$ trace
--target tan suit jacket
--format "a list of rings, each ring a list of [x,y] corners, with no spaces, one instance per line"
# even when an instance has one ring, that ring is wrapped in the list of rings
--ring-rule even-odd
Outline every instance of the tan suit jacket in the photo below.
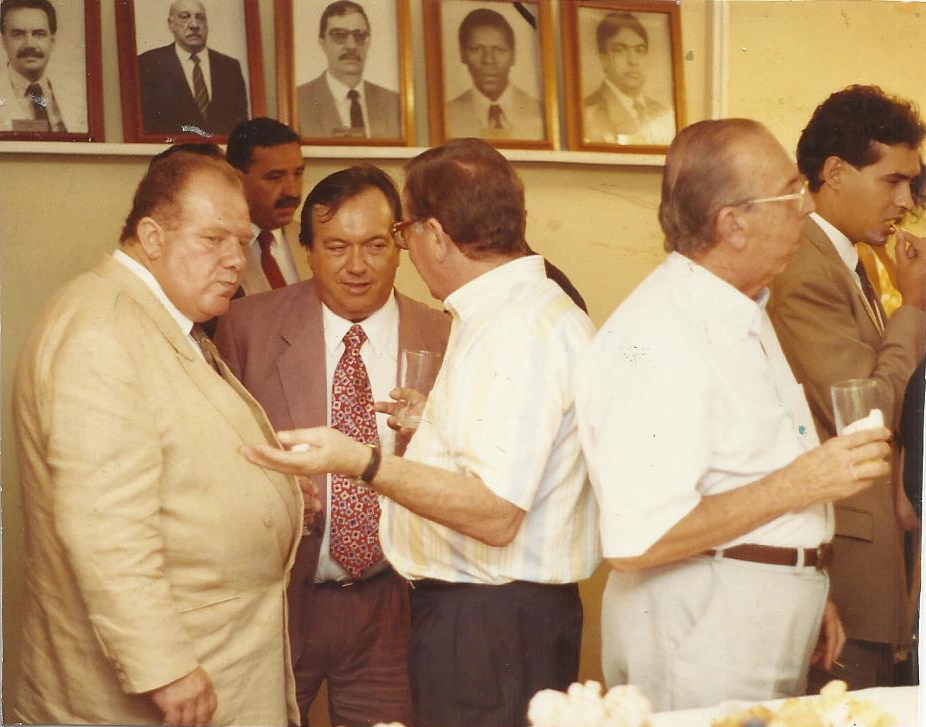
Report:
[[[307,280],[269,293],[250,296],[234,301],[229,312],[220,319],[215,339],[217,346],[233,371],[265,409],[272,424],[278,430],[324,426],[328,423],[326,359],[321,303],[313,280]],[[399,312],[398,348],[444,351],[449,335],[450,317],[397,292]],[[304,620],[309,617],[305,607],[315,576],[323,530],[320,526],[303,539],[297,557],[289,592],[291,639],[294,661],[301,655],[295,651],[303,644],[302,632]],[[315,478],[323,503],[326,499],[326,476],[321,474]]]
[[[15,381],[14,408],[26,533],[26,580],[24,634],[20,655],[23,678],[14,710],[15,719],[33,723],[161,723],[161,716],[145,693],[202,666],[213,682],[219,702],[211,724],[281,725],[298,720],[286,633],[285,590],[301,527],[302,497],[292,478],[252,466],[237,452],[242,443],[275,442],[272,430],[261,409],[238,382],[226,383],[196,352],[160,302],[133,272],[109,256],[65,287],[51,303],[23,351]]]
[[[852,378],[873,378],[882,382],[888,395],[885,415],[889,425],[895,429],[905,386],[923,354],[926,335],[926,314],[911,306],[900,306],[887,322],[883,331],[852,275],[827,236],[815,222],[808,220],[799,248],[789,266],[772,284],[769,312],[784,351],[798,381],[803,383],[821,441],[835,435],[830,390],[831,383]],[[905,588],[900,532],[895,518],[890,481],[883,480],[861,493],[836,503],[835,557],[831,570],[831,595],[838,606],[849,638],[885,643],[900,643],[906,639]]]

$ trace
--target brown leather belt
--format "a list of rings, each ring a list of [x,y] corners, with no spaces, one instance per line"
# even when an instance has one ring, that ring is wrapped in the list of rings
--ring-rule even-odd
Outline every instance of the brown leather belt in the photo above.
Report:
[[[831,543],[826,543],[814,548],[792,548],[769,546],[754,544],[743,544],[721,550],[710,550],[704,551],[703,555],[774,565],[787,566],[796,566],[800,564],[807,567],[813,567],[821,571],[828,567],[832,561],[833,549]],[[803,553],[803,560],[801,563],[801,553]]]

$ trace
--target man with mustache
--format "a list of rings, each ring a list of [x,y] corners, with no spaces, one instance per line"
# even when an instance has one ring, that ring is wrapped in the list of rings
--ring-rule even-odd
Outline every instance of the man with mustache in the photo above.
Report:
[[[67,118],[53,86],[46,74],[47,65],[54,47],[57,30],[57,15],[54,6],[47,0],[4,0],[0,6],[0,38],[8,62],[0,73],[0,130],[8,131],[53,132],[81,131],[87,129],[86,118],[81,122],[76,119]]]
[[[648,71],[649,38],[645,27],[634,15],[624,12],[609,12],[598,24],[596,34],[599,58],[605,78],[599,89],[584,100],[584,141],[589,142],[600,142],[616,144],[668,145],[675,133],[675,120],[671,110],[643,93]]]
[[[205,8],[199,0],[177,0],[171,4],[167,24],[176,42],[146,52],[138,56],[138,74],[143,128],[146,133],[161,134],[200,133],[226,135],[239,123],[248,118],[248,97],[239,61],[212,49],[207,49],[208,22]]]
[[[855,85],[834,93],[817,108],[797,144],[797,163],[808,182],[817,211],[806,222],[799,248],[787,269],[772,285],[769,312],[795,376],[805,389],[821,441],[836,436],[830,385],[842,380],[872,378],[880,382],[885,424],[896,432],[905,388],[926,347],[926,241],[896,228],[907,212],[923,205],[920,154],[926,128],[912,103],[886,94],[878,87]],[[833,568],[831,572],[832,596],[842,615],[848,640],[842,666],[820,679],[843,678],[851,689],[892,685],[895,651],[910,642],[901,532],[919,525],[898,478],[893,487],[887,477],[879,479],[871,489],[837,502]],[[894,229],[897,233],[896,271],[902,303],[888,318],[859,258],[857,242],[882,247]]]
[[[291,128],[273,119],[259,117],[239,124],[229,136],[226,154],[228,162],[238,171],[249,207],[252,230],[252,238],[247,248],[248,268],[241,282],[242,293],[247,295],[285,286],[310,275],[307,264],[298,248],[298,230],[287,231],[301,200],[303,181],[304,164],[298,136]]]
[[[300,135],[304,138],[313,137],[327,138],[341,136],[382,139],[398,139],[402,136],[400,118],[400,98],[398,93],[363,80],[366,57],[371,40],[369,21],[362,6],[351,0],[337,0],[326,7],[320,18],[319,43],[327,59],[327,69],[315,79],[296,88]]]
[[[448,136],[452,138],[467,137],[526,139],[540,140],[545,138],[542,107],[539,101],[509,82],[510,69],[515,63],[515,37],[513,29],[505,17],[495,10],[482,8],[471,11],[463,20],[458,29],[460,60],[467,68],[474,86],[449,102],[445,110]]]

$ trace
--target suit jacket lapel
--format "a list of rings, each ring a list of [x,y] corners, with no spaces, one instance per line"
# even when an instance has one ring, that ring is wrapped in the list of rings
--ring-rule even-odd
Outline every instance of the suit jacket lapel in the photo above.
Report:
[[[836,274],[842,278],[844,286],[850,290],[865,311],[872,325],[881,337],[884,331],[881,320],[860,288],[848,267],[839,255],[834,245],[820,226],[812,220],[808,220],[805,233],[809,241],[814,245],[836,270]]]

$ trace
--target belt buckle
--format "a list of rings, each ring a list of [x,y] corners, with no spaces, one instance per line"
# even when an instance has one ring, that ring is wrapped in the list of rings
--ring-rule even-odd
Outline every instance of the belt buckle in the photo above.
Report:
[[[827,552],[827,543],[822,543],[815,548],[817,557],[815,565],[815,569],[818,571],[823,571],[828,565],[826,556]]]

